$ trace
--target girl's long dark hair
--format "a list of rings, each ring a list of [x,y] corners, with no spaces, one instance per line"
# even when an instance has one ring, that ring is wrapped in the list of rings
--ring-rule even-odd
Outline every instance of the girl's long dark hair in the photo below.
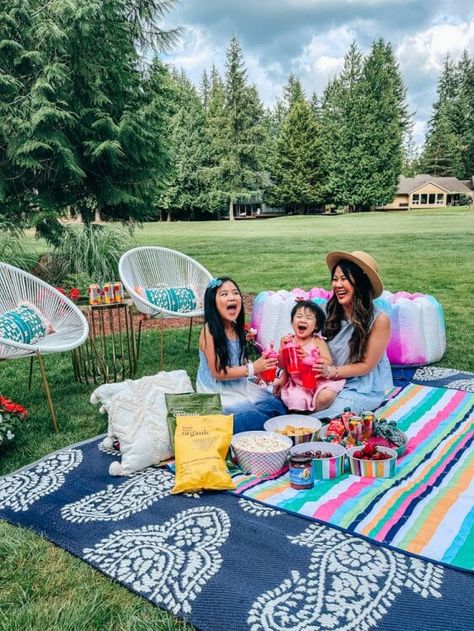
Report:
[[[343,273],[354,288],[352,322],[354,330],[349,343],[350,354],[349,361],[354,362],[362,360],[365,354],[374,313],[374,305],[371,290],[371,285],[368,277],[359,266],[350,261],[341,260],[333,266],[331,273],[331,280],[334,275],[336,267],[340,267]],[[343,308],[339,303],[334,292],[327,304],[326,319],[324,334],[328,340],[332,340],[340,330],[344,313]]]
[[[207,287],[204,298],[204,318],[210,333],[214,339],[215,357],[215,365],[216,371],[224,370],[227,373],[227,367],[231,366],[228,345],[228,339],[226,335],[223,323],[216,307],[216,295],[219,288],[226,282],[232,282],[235,286],[242,298],[240,289],[235,281],[229,277],[219,277]],[[234,329],[239,340],[240,352],[239,359],[241,366],[247,358],[245,330],[245,319],[244,306],[242,301],[241,309],[234,323]],[[219,282],[218,287],[215,281]],[[206,335],[206,328],[204,332]]]

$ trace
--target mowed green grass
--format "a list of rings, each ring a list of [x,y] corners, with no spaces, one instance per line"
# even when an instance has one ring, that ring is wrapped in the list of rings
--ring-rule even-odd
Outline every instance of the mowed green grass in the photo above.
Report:
[[[447,324],[447,352],[440,365],[474,371],[473,351],[474,341],[472,279],[473,275],[474,213],[470,208],[402,213],[369,213],[330,217],[314,216],[228,222],[189,223],[185,222],[145,224],[135,235],[137,244],[151,244],[174,248],[193,256],[215,275],[231,275],[238,281],[243,291],[255,294],[264,289],[329,287],[329,274],[324,262],[325,252],[335,249],[350,250],[365,249],[378,259],[386,288],[394,292],[401,290],[434,294],[444,307]],[[92,630],[137,630],[154,629],[184,630],[192,628],[109,580],[84,563],[29,531],[0,522],[0,629],[10,631],[57,629],[61,631]],[[15,445],[0,450],[0,474],[8,473],[57,449],[105,432],[108,420],[88,401],[94,386],[74,382],[70,355],[46,356],[46,365],[61,428],[61,434],[53,434],[37,366],[31,391],[27,390],[28,360],[20,360],[0,363],[0,392],[25,405],[30,416],[19,432]],[[165,332],[165,369],[185,368],[195,378],[197,363],[197,329],[193,334],[192,350],[186,351],[187,331],[183,329]],[[137,376],[155,373],[159,368],[157,331],[145,333]],[[25,248],[38,254],[46,250],[45,244],[28,236],[24,240]]]

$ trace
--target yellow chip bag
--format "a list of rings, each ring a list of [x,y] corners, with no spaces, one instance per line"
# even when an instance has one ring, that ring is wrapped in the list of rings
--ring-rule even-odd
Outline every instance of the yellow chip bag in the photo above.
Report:
[[[233,434],[233,415],[214,415],[190,416],[176,416],[175,449],[175,464],[176,474],[175,485],[171,492],[172,494],[204,490],[223,490],[235,488],[227,468],[225,460]]]

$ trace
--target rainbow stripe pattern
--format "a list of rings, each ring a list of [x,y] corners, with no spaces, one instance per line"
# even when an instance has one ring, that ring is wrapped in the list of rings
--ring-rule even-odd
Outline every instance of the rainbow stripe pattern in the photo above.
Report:
[[[345,455],[330,458],[318,459],[313,459],[313,467],[315,479],[333,479],[343,475]]]
[[[271,479],[260,480],[254,477],[237,474],[232,478],[236,485],[236,493],[279,509],[301,514],[365,536],[375,541],[460,568],[474,570],[474,393],[410,384],[378,411],[377,415],[397,421],[398,425],[408,436],[407,451],[398,459],[395,474],[392,478],[376,479],[355,476],[347,472],[335,479],[316,480],[313,489],[298,491],[291,488],[287,474],[281,474]]]

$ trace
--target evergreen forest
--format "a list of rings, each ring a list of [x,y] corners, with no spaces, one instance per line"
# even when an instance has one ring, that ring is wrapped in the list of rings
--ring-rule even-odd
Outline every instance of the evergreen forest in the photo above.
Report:
[[[333,208],[355,211],[371,210],[393,201],[400,175],[423,173],[468,179],[474,174],[474,61],[466,52],[458,62],[447,57],[438,84],[424,147],[415,149],[412,136],[413,114],[407,106],[407,91],[390,42],[378,38],[364,55],[354,41],[347,52],[341,72],[329,81],[321,94],[306,94],[298,77],[290,74],[279,100],[269,108],[263,104],[257,87],[248,80],[244,51],[235,35],[228,44],[223,72],[213,66],[204,72],[199,85],[194,85],[185,74],[164,63],[162,53],[172,47],[182,33],[163,29],[163,17],[177,2],[173,0],[0,0],[0,229],[16,232],[30,226],[53,244],[60,238],[62,216],[79,216],[86,225],[99,218],[130,223],[161,219],[192,219],[233,218],[235,203],[263,202],[299,214]]]

